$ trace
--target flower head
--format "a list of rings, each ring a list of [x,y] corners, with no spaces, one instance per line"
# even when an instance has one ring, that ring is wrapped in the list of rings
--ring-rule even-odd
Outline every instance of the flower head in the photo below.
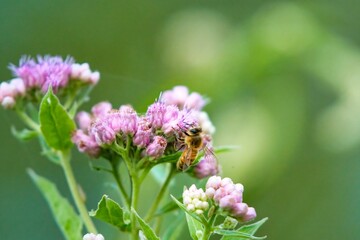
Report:
[[[86,233],[83,237],[83,240],[105,240],[105,239],[102,234],[87,233],[87,235]]]
[[[243,185],[238,183],[234,184],[230,178],[222,178],[217,176],[213,176],[208,179],[206,186],[206,194],[209,198],[213,199],[215,204],[219,207],[224,214],[229,215],[241,221],[250,221],[256,217],[256,213],[254,208],[250,208],[247,204],[242,202],[243,200],[243,193],[244,189]]]
[[[207,197],[202,188],[198,189],[197,189],[195,185],[193,184],[189,189],[185,189],[183,193],[183,202],[188,211],[194,212],[197,214],[201,214],[209,208],[209,204],[207,200]]]

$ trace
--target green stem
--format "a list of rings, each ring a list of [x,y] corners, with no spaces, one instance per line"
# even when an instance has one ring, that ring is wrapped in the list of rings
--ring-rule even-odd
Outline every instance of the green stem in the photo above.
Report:
[[[20,118],[21,119],[22,119],[24,123],[28,125],[28,127],[29,127],[35,131],[40,134],[41,132],[39,124],[37,123],[32,119],[23,111],[19,109],[16,109],[16,112]]]
[[[203,240],[207,240],[209,239],[211,235],[213,230],[213,226],[217,216],[217,214],[213,214],[209,220],[210,221],[204,222],[207,223],[203,225],[205,226],[204,233],[202,239]]]
[[[151,167],[148,167],[144,169],[139,179],[139,183],[141,184],[144,180],[150,171],[151,169]]]
[[[153,216],[165,193],[166,189],[168,186],[175,171],[171,164],[171,167],[169,171],[168,175],[157,196],[154,202],[145,218],[146,223],[147,222],[150,221],[153,217]]]
[[[135,159],[131,160],[129,156],[130,156],[130,148],[132,140],[130,136],[128,136],[127,139],[126,147],[125,149],[119,148],[117,145],[117,151],[122,157],[123,158],[128,170],[130,176],[131,182],[131,208],[135,209],[137,212],[139,194],[140,188],[140,183],[138,177],[136,169]],[[137,221],[135,213],[132,210],[131,215],[131,235],[134,240],[138,239],[138,234]]]
[[[112,168],[112,172],[114,177],[116,181],[120,191],[120,195],[122,200],[126,205],[129,210],[130,208],[130,200],[122,183],[120,177],[117,166],[117,163],[114,161],[111,162]]]
[[[65,174],[66,179],[68,184],[73,198],[81,217],[88,232],[95,233],[96,235],[97,231],[90,217],[79,192],[79,190],[70,163],[70,156],[69,152],[61,152],[59,155],[61,159],[61,164]]]
[[[132,177],[132,190],[131,203],[131,207],[136,210],[137,210],[139,192],[140,188],[140,184],[139,186],[137,177]],[[136,226],[137,220],[134,212],[131,213],[132,235],[132,239],[134,240],[138,239],[138,231]]]

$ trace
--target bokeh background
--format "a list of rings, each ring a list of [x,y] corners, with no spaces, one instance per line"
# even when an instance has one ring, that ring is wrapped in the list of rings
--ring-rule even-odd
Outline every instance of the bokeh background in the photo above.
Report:
[[[101,72],[101,81],[91,95],[91,101],[82,107],[86,110],[99,100],[110,100],[115,106],[129,102],[140,112],[146,112],[146,106],[154,101],[159,92],[177,85],[184,85],[209,97],[213,101],[205,108],[217,128],[214,145],[238,145],[234,151],[217,156],[223,167],[223,175],[245,184],[245,201],[256,208],[259,218],[270,217],[258,235],[268,235],[268,239],[329,239],[359,239],[360,233],[360,33],[360,3],[355,1],[298,1],[294,3],[278,1],[211,1],[174,0],[170,1],[89,1],[0,0],[0,80],[7,80],[12,77],[7,68],[9,63],[17,63],[21,55],[53,54],[74,56],[78,62],[89,62],[91,67]],[[0,239],[62,239],[46,203],[26,174],[26,169],[31,168],[56,182],[63,195],[69,196],[61,170],[39,155],[38,142],[20,143],[10,134],[10,125],[22,126],[11,111],[0,110],[0,161]],[[86,158],[75,151],[73,164],[78,180],[87,194],[89,209],[94,208],[103,193],[117,196],[106,174],[92,171]],[[144,208],[158,187],[154,180],[149,178],[142,203]],[[113,228],[96,222],[108,239],[116,239]],[[194,181],[188,177],[175,182],[181,187]],[[189,239],[186,229],[182,239]]]

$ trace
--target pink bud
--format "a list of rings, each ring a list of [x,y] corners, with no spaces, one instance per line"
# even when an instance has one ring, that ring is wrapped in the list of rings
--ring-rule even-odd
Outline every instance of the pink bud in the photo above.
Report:
[[[10,109],[14,107],[15,105],[15,99],[13,97],[7,96],[3,98],[1,104],[5,109]]]
[[[87,132],[89,127],[90,127],[92,119],[91,118],[90,114],[84,111],[80,111],[76,116],[76,120],[79,126],[79,128],[86,132]]]
[[[112,107],[111,103],[107,102],[104,101],[97,104],[92,107],[91,111],[95,118],[100,118],[107,114],[112,108]]]
[[[90,128],[90,134],[94,136],[95,140],[96,141],[98,145],[108,144],[108,145],[113,143],[115,141],[116,137],[116,133],[111,126],[110,127],[107,121],[100,120],[100,121],[94,123]]]
[[[235,198],[231,195],[227,195],[220,199],[219,204],[220,208],[225,209],[223,210],[228,210],[234,207],[237,202]]]
[[[11,79],[10,83],[15,91],[16,96],[17,95],[22,95],[20,96],[24,95],[26,91],[24,82],[23,81],[23,80],[19,78],[16,78],[12,80]]]
[[[242,219],[244,222],[253,220],[257,216],[256,213],[255,209],[253,207],[249,207],[247,210],[247,211],[243,217]]]
[[[90,83],[94,85],[97,84],[100,79],[100,73],[97,71],[93,72],[92,72],[90,76]]]
[[[202,96],[198,93],[196,92],[192,92],[187,98],[184,105],[184,108],[188,109],[192,109],[195,110],[200,111],[206,103],[206,102]]]
[[[221,177],[219,176],[213,176],[209,178],[206,185],[206,188],[210,188],[211,187],[215,189],[215,190],[219,188],[221,185]]]
[[[147,146],[146,150],[146,154],[156,159],[162,156],[167,145],[166,139],[164,137],[160,136],[155,136],[152,142]]]
[[[232,211],[232,213],[234,217],[239,218],[243,216],[248,210],[248,205],[245,203],[236,203],[233,208]]]
[[[99,156],[100,152],[100,148],[98,144],[96,143],[95,139],[91,136],[86,135],[82,130],[78,130],[73,134],[72,139],[72,141],[76,144],[80,152],[84,152],[90,156],[93,157],[97,158]]]
[[[165,111],[166,111],[166,107],[163,103],[159,102],[155,102],[155,103],[149,106],[147,111],[146,116],[151,124],[153,128],[161,128],[163,124]]]

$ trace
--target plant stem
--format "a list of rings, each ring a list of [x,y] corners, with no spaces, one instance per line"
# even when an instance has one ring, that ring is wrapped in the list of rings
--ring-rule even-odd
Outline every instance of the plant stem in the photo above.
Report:
[[[19,109],[16,109],[16,112],[20,118],[21,119],[22,119],[24,123],[28,125],[28,127],[29,127],[35,131],[39,134],[41,133],[40,127],[38,123],[37,123],[33,120],[23,111]]]
[[[217,214],[213,214],[209,220],[206,224],[203,225],[205,226],[204,233],[202,239],[203,240],[208,240],[210,237],[212,233],[213,229],[213,225],[217,216]]]
[[[71,193],[77,208],[83,221],[87,231],[95,234],[98,232],[97,231],[90,217],[79,192],[79,190],[70,163],[70,153],[68,152],[61,152],[59,155],[61,160],[61,164],[64,171],[67,182],[69,186],[70,190]]]
[[[130,136],[128,136],[127,139],[126,148],[122,150],[118,151],[122,157],[123,158],[128,170],[131,181],[131,208],[135,209],[137,211],[138,198],[140,189],[140,183],[138,177],[138,173],[136,169],[135,159],[130,159],[130,148],[132,140]],[[135,213],[131,210],[131,235],[134,240],[138,239],[138,236],[137,221]]]
[[[112,161],[111,163],[112,167],[112,172],[114,177],[116,181],[120,191],[120,195],[122,200],[129,210],[130,208],[130,200],[123,185],[121,181],[116,162]]]
[[[140,186],[138,183],[138,181],[137,177],[133,176],[132,179],[132,190],[131,203],[131,207],[137,211],[138,198],[139,194]],[[134,211],[133,213],[132,211],[131,215],[132,233],[132,239],[134,240],[138,239],[138,233],[136,225],[137,221]]]
[[[170,182],[174,172],[174,169],[171,164],[171,167],[169,171],[168,175],[157,196],[153,204],[145,218],[145,222],[146,220],[147,222],[152,219],[155,212],[162,199],[164,194],[165,194],[166,189],[168,186]]]

